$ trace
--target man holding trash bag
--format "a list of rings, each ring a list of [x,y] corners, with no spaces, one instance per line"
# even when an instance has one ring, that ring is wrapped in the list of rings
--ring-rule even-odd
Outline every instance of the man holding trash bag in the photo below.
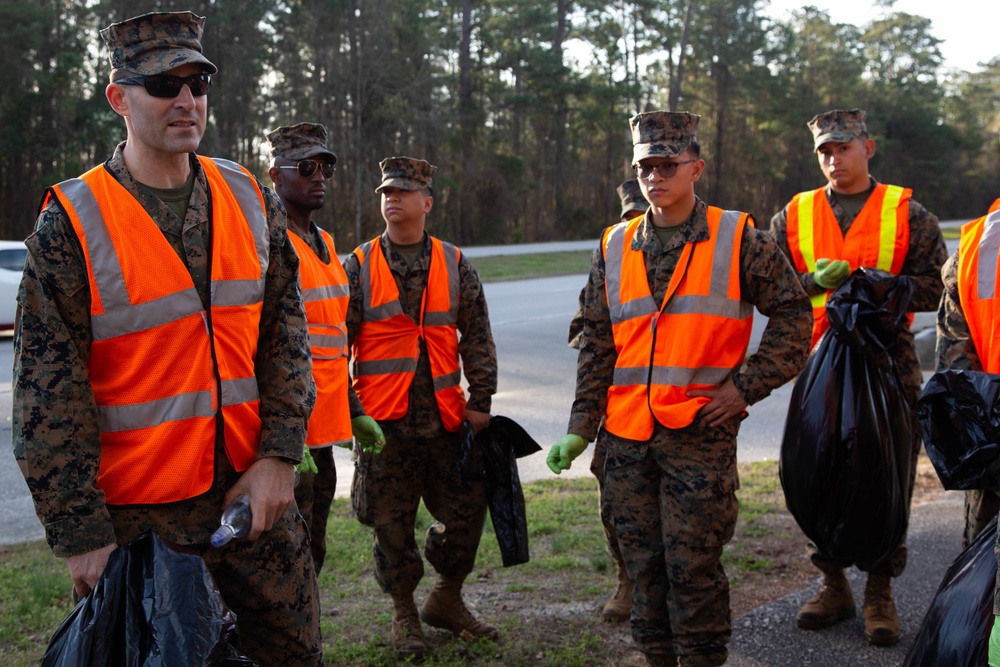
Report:
[[[607,448],[602,509],[612,517],[628,572],[634,583],[631,619],[632,637],[649,665],[695,667],[725,664],[731,632],[728,580],[720,560],[725,545],[732,537],[738,515],[736,437],[744,410],[796,375],[806,360],[810,322],[808,301],[789,264],[768,234],[754,229],[751,216],[706,205],[693,191],[705,168],[696,137],[699,116],[685,112],[652,111],[631,117],[633,164],[649,207],[646,214],[607,228],[594,255],[585,293],[583,340],[578,361],[577,387],[567,435],[552,445],[546,463],[558,475],[597,437]],[[769,318],[757,352],[747,359],[754,306]]]
[[[910,311],[934,311],[941,294],[940,268],[948,254],[935,216],[912,199],[912,190],[878,183],[869,173],[869,162],[875,154],[875,141],[868,136],[865,111],[837,109],[819,114],[809,121],[819,165],[829,184],[821,188],[795,195],[786,207],[772,218],[771,228],[776,241],[793,264],[803,288],[810,296],[814,311],[813,347],[829,327],[825,310],[826,298],[860,266],[875,268],[914,282]],[[904,537],[898,546],[868,573],[864,605],[867,641],[877,645],[892,645],[899,641],[899,622],[889,583],[905,569],[907,550]],[[804,629],[822,629],[856,614],[854,599],[843,570],[851,565],[826,556],[810,544],[810,558],[824,576],[819,592],[798,611],[797,624]],[[903,381],[913,424],[912,462],[908,497],[912,492],[920,443],[915,411],[923,379],[911,329],[905,325],[892,355]]]

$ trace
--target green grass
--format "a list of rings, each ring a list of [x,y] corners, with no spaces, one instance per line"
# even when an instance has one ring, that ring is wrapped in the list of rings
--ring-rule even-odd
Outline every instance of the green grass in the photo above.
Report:
[[[593,252],[592,250],[578,250],[574,251],[511,255],[503,255],[469,258],[483,281],[500,281],[588,273]]]
[[[499,626],[505,639],[500,645],[487,641],[467,642],[433,630],[427,635],[435,650],[423,663],[428,667],[492,665],[511,667],[555,667],[615,664],[628,647],[627,628],[601,626],[596,610],[614,586],[614,565],[605,550],[603,529],[598,516],[597,480],[590,476],[571,479],[558,478],[524,484],[530,538],[531,562],[504,569],[492,525],[488,519],[475,566],[465,590],[471,606]],[[353,518],[348,499],[337,499],[330,514],[326,565],[320,576],[322,620],[326,662],[331,665],[392,665],[396,663],[390,644],[391,602],[378,588],[372,572],[372,532]],[[70,583],[64,561],[54,558],[43,541],[0,548],[0,666],[38,665],[52,632],[71,610]],[[742,507],[754,509],[741,515],[737,535],[726,551],[724,562],[732,580],[741,587],[749,576],[767,577],[768,556],[741,544],[744,535],[772,514],[785,511],[774,461],[739,466],[743,486],[738,493]],[[425,531],[434,521],[422,505],[418,514],[417,540],[422,550]],[[434,581],[430,565],[415,598],[421,601]],[[526,617],[524,609],[541,609],[545,612]],[[585,608],[594,612],[563,611]]]
[[[944,227],[941,229],[944,240],[956,240],[960,238],[961,234],[961,227]]]

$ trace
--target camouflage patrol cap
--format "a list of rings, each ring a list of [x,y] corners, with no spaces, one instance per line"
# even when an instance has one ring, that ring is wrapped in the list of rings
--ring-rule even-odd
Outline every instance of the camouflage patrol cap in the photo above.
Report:
[[[112,81],[134,75],[156,75],[188,63],[200,64],[204,72],[215,74],[219,69],[202,54],[201,38],[205,19],[185,10],[185,12],[155,12],[142,15],[111,25],[99,32],[108,46]]]
[[[281,126],[265,135],[270,145],[272,158],[283,157],[292,160],[300,160],[317,156],[326,156],[336,164],[337,157],[326,146],[327,133],[325,127],[321,124],[304,122],[291,126]]]
[[[686,112],[653,111],[637,114],[630,119],[633,148],[633,166],[648,157],[675,157],[683,153],[696,138],[696,130],[700,119],[699,115]]]
[[[622,220],[629,219],[640,213],[645,212],[649,206],[641,191],[638,180],[632,179],[622,182],[617,188],[617,192],[621,202],[621,212],[620,217]]]
[[[432,176],[437,171],[437,167],[430,164],[425,160],[407,157],[390,157],[381,161],[379,165],[382,173],[382,180],[375,193],[380,193],[384,189],[390,187],[406,190],[419,190],[423,188],[432,186]]]
[[[856,138],[867,135],[867,130],[865,122],[866,112],[861,109],[844,110],[839,108],[816,115],[808,122],[808,126],[814,137],[814,151],[826,142],[848,142]]]

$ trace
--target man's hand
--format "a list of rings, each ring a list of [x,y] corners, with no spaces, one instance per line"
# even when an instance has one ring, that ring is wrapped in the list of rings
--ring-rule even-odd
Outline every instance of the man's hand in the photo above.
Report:
[[[84,597],[90,592],[106,568],[110,555],[118,548],[116,544],[110,544],[102,548],[74,556],[70,556],[66,559],[74,590],[77,596]]]
[[[246,539],[255,540],[264,532],[272,528],[276,522],[294,502],[295,464],[274,457],[267,457],[256,460],[226,494],[224,502],[226,507],[245,492],[250,498],[253,523],[249,534]]]
[[[383,432],[376,420],[366,415],[361,415],[351,420],[352,432],[363,452],[377,455],[381,452],[386,442]]]
[[[689,390],[686,395],[690,397],[707,397],[711,400],[701,408],[699,412],[700,417],[711,427],[718,427],[733,417],[742,416],[748,404],[729,378],[716,389],[700,390]]]
[[[555,474],[559,474],[564,470],[570,469],[572,463],[587,447],[589,443],[586,439],[581,436],[572,434],[568,434],[556,442],[551,448],[546,460],[547,465]]]
[[[474,433],[478,433],[489,426],[490,420],[490,414],[488,413],[465,409],[464,418],[468,420],[473,429]]]
[[[835,289],[841,285],[851,273],[849,262],[842,260],[831,260],[827,258],[823,258],[816,261],[816,270],[814,273],[814,280],[818,286],[828,290]]]

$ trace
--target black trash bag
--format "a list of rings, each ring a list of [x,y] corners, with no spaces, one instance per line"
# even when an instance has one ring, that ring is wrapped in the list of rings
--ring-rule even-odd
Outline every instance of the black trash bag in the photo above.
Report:
[[[988,667],[989,639],[994,622],[993,608],[997,568],[997,559],[994,552],[998,520],[994,518],[971,545],[957,557],[945,574],[937,592],[926,613],[904,663],[904,667]]]
[[[462,474],[465,479],[484,479],[491,520],[500,550],[504,567],[527,563],[530,559],[529,554],[526,509],[516,459],[541,451],[541,447],[523,428],[512,419],[499,415],[491,417],[489,427],[473,437],[470,427],[460,434],[463,438]]]
[[[899,337],[913,289],[911,282],[876,270],[860,268],[828,298],[827,308],[830,330],[823,336],[795,382],[791,396],[780,453],[779,470],[787,507],[803,531],[823,555],[867,569],[881,561],[900,543],[908,525],[909,483],[914,428],[910,407],[890,350]]]
[[[208,666],[238,665],[252,667],[257,664],[236,651],[236,617],[226,606],[202,558],[196,555],[182,553],[169,547],[157,535],[148,532],[111,554],[105,572],[88,595],[82,599],[53,634],[41,663],[42,667],[116,667],[124,665],[139,667]]]
[[[918,401],[917,412],[926,452],[946,490],[973,489],[1000,490],[1000,375],[974,371],[949,371],[937,372],[928,380]]]

